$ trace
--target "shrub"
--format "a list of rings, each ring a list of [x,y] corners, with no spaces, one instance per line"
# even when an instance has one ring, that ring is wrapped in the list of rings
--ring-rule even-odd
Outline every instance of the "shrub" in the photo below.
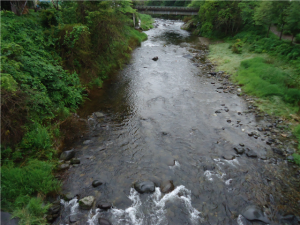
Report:
[[[236,41],[231,47],[233,53],[240,54],[242,53],[242,49],[243,43],[240,39],[237,39]]]
[[[295,38],[295,41],[298,43],[300,43],[300,34],[297,34]]]
[[[52,174],[53,164],[46,162],[35,160],[33,160],[28,162],[25,166],[21,167],[13,167],[13,165],[6,165],[2,166],[1,171],[1,177],[2,185],[1,183],[2,193],[2,207],[9,208],[13,206],[22,207],[29,203],[31,196],[35,196],[39,193],[45,195],[52,192],[57,192],[60,187],[60,183],[56,180]],[[28,196],[30,197],[23,197]]]
[[[154,21],[153,20],[151,16],[146,14],[138,14],[141,21],[140,28],[141,26],[142,30],[148,30],[154,27],[153,24]]]

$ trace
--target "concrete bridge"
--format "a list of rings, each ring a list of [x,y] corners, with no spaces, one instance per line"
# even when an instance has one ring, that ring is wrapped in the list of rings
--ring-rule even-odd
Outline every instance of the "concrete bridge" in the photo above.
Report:
[[[138,12],[146,14],[156,14],[173,15],[197,15],[199,10],[199,8],[185,7],[176,7],[158,6],[136,6],[133,8],[137,9]]]

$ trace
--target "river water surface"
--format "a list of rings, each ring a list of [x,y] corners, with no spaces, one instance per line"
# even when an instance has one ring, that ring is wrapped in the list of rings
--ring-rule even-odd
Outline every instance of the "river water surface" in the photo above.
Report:
[[[90,211],[79,210],[76,198],[69,203],[65,202],[65,210],[55,224],[69,224],[69,214],[78,215],[78,224],[98,224],[98,217],[108,218],[113,224],[153,225],[166,224],[174,225],[191,224],[249,224],[240,217],[241,210],[251,204],[261,207],[273,224],[279,224],[279,215],[299,213],[299,185],[294,178],[286,175],[292,173],[289,165],[285,160],[275,159],[269,147],[261,137],[256,139],[246,134],[251,131],[257,131],[258,122],[253,114],[242,113],[247,110],[247,103],[235,94],[216,91],[223,81],[208,77],[206,71],[196,66],[193,56],[197,53],[206,51],[206,47],[201,44],[198,38],[181,29],[182,22],[177,21],[157,20],[158,27],[147,31],[148,40],[132,52],[132,59],[128,65],[104,84],[103,89],[92,92],[89,99],[78,113],[81,118],[88,119],[90,131],[88,135],[72,144],[81,163],[79,166],[70,168],[64,175],[63,189],[81,197],[94,196],[97,202],[104,201],[112,203],[114,208],[105,212],[95,208]],[[135,181],[151,180],[158,186],[153,194],[139,194],[131,187]],[[256,152],[259,157],[253,158],[236,154],[233,148],[241,143]],[[172,179],[176,189],[169,194],[161,194],[159,187],[160,183]],[[106,117],[97,120],[93,112],[102,112]],[[95,188],[91,185],[94,180],[100,180],[104,184]],[[205,64],[205,58],[196,65]],[[157,62],[151,59],[158,55]],[[86,140],[92,140],[87,144],[82,144]],[[218,109],[222,113],[215,113]]]

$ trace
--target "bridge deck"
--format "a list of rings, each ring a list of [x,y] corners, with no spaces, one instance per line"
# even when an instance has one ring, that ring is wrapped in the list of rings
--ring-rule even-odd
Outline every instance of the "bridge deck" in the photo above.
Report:
[[[159,14],[176,15],[197,15],[199,8],[185,7],[177,7],[159,6],[135,6],[137,7],[133,7],[138,10],[138,12],[144,13],[147,14]]]

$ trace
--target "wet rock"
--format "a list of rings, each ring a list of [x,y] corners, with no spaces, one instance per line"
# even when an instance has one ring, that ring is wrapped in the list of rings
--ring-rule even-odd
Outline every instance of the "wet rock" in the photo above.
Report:
[[[101,202],[98,204],[98,208],[105,210],[111,209],[112,208],[112,204],[107,202]]]
[[[110,221],[106,219],[102,218],[99,218],[98,221],[99,225],[111,225]]]
[[[288,147],[286,150],[287,153],[289,154],[293,154],[295,151],[296,150]]]
[[[1,210],[1,222],[0,224],[5,225],[18,225],[19,221],[19,219],[17,218],[12,218],[12,215],[11,214],[7,212],[2,212]]]
[[[95,112],[94,115],[98,118],[102,118],[106,116],[102,113],[100,112]]]
[[[139,181],[141,182],[136,182],[134,185],[134,189],[135,187],[136,191],[142,194],[145,193],[153,193],[155,190],[155,184],[153,182],[149,181]]]
[[[268,141],[270,140],[269,138],[266,142],[266,144],[271,145],[275,142],[274,141],[270,142],[272,141]]]
[[[70,168],[70,165],[68,164],[62,164],[58,166],[58,170],[65,170]]]
[[[215,166],[213,165],[203,165],[204,172],[205,171],[210,170],[211,171],[215,169]]]
[[[252,132],[247,134],[249,135],[247,136],[251,136],[250,137],[254,135],[254,133]]]
[[[237,154],[243,154],[245,151],[245,149],[240,147],[234,147],[234,151],[235,150]]]
[[[168,193],[174,190],[174,186],[173,181],[166,181],[162,182],[162,183],[160,187],[162,193]]]
[[[284,155],[284,154],[283,150],[282,150],[278,148],[272,148],[273,152],[280,155]]]
[[[156,57],[152,58],[153,61],[157,61],[158,59],[157,55]]]
[[[215,72],[211,72],[207,73],[213,75],[211,76],[216,76],[218,74]]]
[[[244,144],[242,143],[238,144],[242,147],[244,147]]]
[[[103,184],[103,183],[97,180],[94,180],[92,183],[92,184],[93,187],[97,187]]]
[[[75,195],[69,192],[65,194],[62,195],[64,196],[62,196],[64,200],[69,201],[73,199]]]
[[[59,214],[60,210],[61,210],[61,206],[59,201],[54,201],[56,202],[53,202],[51,206],[48,210],[48,214],[51,215]]]
[[[72,165],[75,164],[80,164],[80,159],[78,158],[72,158],[70,162]]]
[[[69,219],[70,223],[74,223],[78,220],[78,216],[75,214],[71,214],[69,217]]]
[[[227,120],[228,123],[231,123],[231,120]]]
[[[215,113],[222,113],[220,112],[222,111],[219,110],[215,111]]]
[[[285,215],[287,216],[282,216],[280,219],[281,223],[284,224],[293,225],[297,225],[299,221],[297,217],[293,215]]]
[[[82,143],[85,145],[91,144],[93,141],[91,140],[86,140]]]
[[[221,87],[216,88],[218,89],[223,89],[222,85]]]
[[[96,199],[92,196],[89,196],[85,197],[79,200],[79,205],[81,209],[87,210],[91,209],[95,200]]]
[[[224,109],[225,112],[229,112],[229,109],[227,108]]]
[[[72,150],[65,151],[61,153],[60,157],[60,161],[61,160],[67,161],[71,159],[75,156],[75,152],[73,148]]]
[[[294,161],[294,157],[291,155],[286,158],[286,159],[290,161]]]
[[[253,150],[248,148],[246,154],[248,157],[255,158],[257,157],[257,153],[253,151]]]
[[[230,154],[226,154],[222,156],[224,159],[228,160],[232,160],[236,157],[234,155]]]
[[[241,214],[248,220],[253,221],[260,221],[266,223],[270,223],[269,219],[265,216],[263,212],[256,206],[248,206],[243,210]]]

